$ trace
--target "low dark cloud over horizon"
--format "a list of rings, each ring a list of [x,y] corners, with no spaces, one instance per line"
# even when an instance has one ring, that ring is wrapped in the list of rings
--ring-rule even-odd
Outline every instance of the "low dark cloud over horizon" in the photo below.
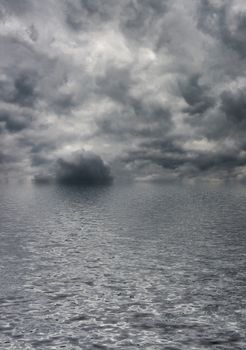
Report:
[[[35,175],[33,179],[35,183],[40,184],[56,183],[64,185],[75,186],[81,185],[86,186],[108,185],[112,183],[113,179],[110,172],[110,168],[106,165],[100,157],[90,152],[77,151],[71,154],[65,158],[59,158],[55,163],[51,165],[49,171],[46,167],[44,174],[40,173]]]
[[[61,181],[88,183],[108,182],[111,177],[109,167],[114,178],[128,178],[151,181],[160,180],[200,179],[242,182],[246,181],[246,14],[246,4],[244,0],[118,0],[45,0],[41,2],[30,0],[0,0],[0,161],[1,177],[11,177],[48,178],[50,169],[59,166],[55,177]]]

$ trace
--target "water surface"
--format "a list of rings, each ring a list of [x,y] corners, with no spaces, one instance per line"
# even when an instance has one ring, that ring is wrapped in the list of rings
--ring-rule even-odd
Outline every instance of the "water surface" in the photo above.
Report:
[[[242,188],[179,186],[141,184],[82,189],[56,186],[37,186],[30,184],[6,185],[0,185],[0,349],[22,350],[27,349],[178,349],[186,350],[219,349],[246,349],[246,307],[245,303],[246,287],[246,190]]]

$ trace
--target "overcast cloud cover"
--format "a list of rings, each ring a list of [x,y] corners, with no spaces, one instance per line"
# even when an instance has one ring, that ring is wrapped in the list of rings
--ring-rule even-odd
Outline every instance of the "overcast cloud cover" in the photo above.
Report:
[[[24,177],[42,179],[53,177],[62,182],[87,181],[107,183],[111,181],[109,166],[114,177],[147,180],[203,179],[242,182],[246,180],[246,0],[42,0],[0,0],[0,164],[2,177]],[[78,173],[83,174],[82,180],[78,180]]]

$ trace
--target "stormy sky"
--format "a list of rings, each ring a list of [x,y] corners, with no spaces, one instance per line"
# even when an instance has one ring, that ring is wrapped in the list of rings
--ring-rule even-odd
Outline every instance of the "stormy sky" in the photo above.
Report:
[[[245,0],[45,0],[0,0],[0,166],[2,178],[17,177],[43,180],[53,178],[60,182],[107,183],[114,177],[150,181],[168,181],[199,178],[211,181],[246,182],[246,4]]]

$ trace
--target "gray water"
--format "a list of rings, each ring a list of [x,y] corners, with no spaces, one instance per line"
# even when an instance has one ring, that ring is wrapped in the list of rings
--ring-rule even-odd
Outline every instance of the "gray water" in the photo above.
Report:
[[[0,185],[0,349],[177,349],[189,350],[194,349],[246,349],[246,307],[245,303],[246,289],[246,189],[242,188],[179,186],[141,184],[82,189],[53,186],[20,185]]]

